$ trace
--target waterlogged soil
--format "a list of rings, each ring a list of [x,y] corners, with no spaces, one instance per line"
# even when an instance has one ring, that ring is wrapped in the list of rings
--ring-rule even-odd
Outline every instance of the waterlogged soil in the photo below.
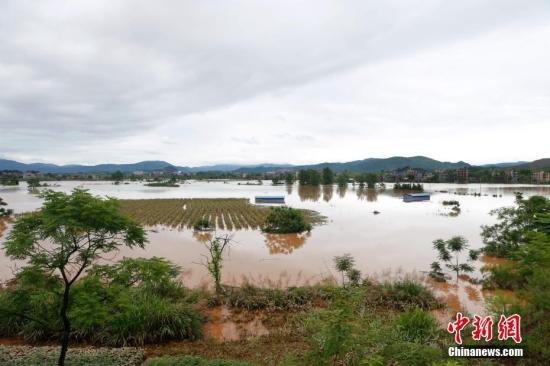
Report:
[[[251,313],[247,312],[236,312],[225,306],[214,307],[206,311],[207,321],[203,328],[204,337],[218,342],[233,341],[268,335],[269,331],[262,321],[266,315],[260,312]]]
[[[232,234],[234,242],[225,256],[222,276],[224,284],[237,286],[247,282],[264,287],[283,287],[306,285],[334,279],[333,256],[349,253],[355,258],[355,266],[365,275],[392,273],[425,273],[436,257],[431,241],[440,238],[447,239],[455,235],[463,235],[473,249],[481,248],[480,226],[495,223],[495,218],[488,213],[495,208],[514,205],[514,192],[523,192],[526,196],[535,194],[550,196],[550,186],[473,184],[469,185],[445,184],[424,184],[425,191],[432,193],[430,201],[405,203],[401,198],[402,192],[394,192],[390,183],[385,190],[364,189],[351,185],[347,188],[332,186],[312,187],[276,185],[264,180],[263,185],[247,185],[242,182],[189,182],[178,187],[147,187],[137,182],[115,185],[110,182],[71,182],[56,182],[52,189],[69,192],[76,187],[83,187],[95,195],[116,197],[121,199],[192,198],[244,198],[254,203],[254,196],[265,195],[285,196],[285,203],[291,207],[315,211],[328,218],[325,224],[317,226],[309,233],[280,235],[263,233],[257,229],[225,230],[204,233],[185,228],[176,229],[159,225],[147,226],[149,242],[145,249],[123,249],[105,259],[108,263],[124,257],[165,257],[183,268],[181,279],[189,287],[212,287],[211,278],[201,263],[206,252],[205,244],[213,235]],[[449,283],[447,288],[434,288],[446,299],[450,308],[466,308],[472,313],[482,311],[485,297],[478,285],[472,284],[465,277],[454,284]],[[0,187],[0,195],[16,213],[34,210],[40,207],[42,201],[36,194],[30,194],[24,183],[17,187]],[[8,280],[22,263],[12,261],[1,252],[0,257],[0,280]],[[447,215],[447,208],[441,203],[446,200],[459,200],[461,210],[458,216]],[[480,268],[484,265],[499,264],[498,260],[488,259],[475,263],[476,271],[470,275],[474,278],[481,278]],[[232,335],[230,324],[217,333]]]

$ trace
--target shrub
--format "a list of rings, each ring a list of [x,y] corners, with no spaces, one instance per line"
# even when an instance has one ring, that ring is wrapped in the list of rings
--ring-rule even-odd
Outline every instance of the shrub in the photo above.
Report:
[[[93,267],[87,276],[75,283],[72,298],[72,304],[68,315],[72,322],[72,337],[77,340],[88,341],[97,344],[118,346],[125,345],[138,345],[175,339],[194,339],[200,337],[203,317],[190,307],[188,293],[176,280],[179,271],[176,266],[160,258],[146,259],[126,259],[114,265]],[[0,336],[8,336],[19,335],[30,341],[53,339],[58,339],[58,331],[61,327],[58,315],[59,300],[55,293],[61,289],[60,279],[46,275],[36,268],[30,267],[21,272],[8,288],[0,291]]]
[[[211,229],[211,225],[210,221],[206,218],[200,218],[193,226],[194,230],[202,231],[205,230],[209,230]]]
[[[445,200],[441,202],[443,203],[442,204],[446,206],[460,206],[460,202],[456,200]]]
[[[305,231],[309,231],[312,229],[312,225],[305,220],[303,213],[299,210],[288,207],[276,207],[271,209],[265,220],[263,231],[273,233],[300,233]]]

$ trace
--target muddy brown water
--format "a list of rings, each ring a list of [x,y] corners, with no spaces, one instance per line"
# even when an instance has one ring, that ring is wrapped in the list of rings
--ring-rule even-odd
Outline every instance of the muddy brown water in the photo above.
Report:
[[[256,230],[241,230],[232,233],[234,242],[225,258],[223,270],[223,280],[226,284],[237,285],[248,282],[267,287],[284,287],[317,283],[335,275],[332,263],[334,256],[349,253],[355,258],[357,268],[363,273],[383,280],[393,275],[414,272],[420,276],[437,257],[431,243],[434,239],[461,235],[467,238],[472,248],[481,248],[480,225],[495,223],[495,218],[488,214],[492,209],[513,205],[515,191],[529,195],[536,194],[550,196],[550,186],[531,185],[449,184],[425,184],[424,189],[432,194],[430,201],[405,203],[388,183],[385,191],[358,188],[350,185],[347,189],[331,186],[318,187],[274,186],[266,180],[263,185],[245,185],[238,182],[189,182],[177,188],[163,187],[147,187],[140,183],[114,185],[109,182],[73,182],[58,182],[52,189],[68,192],[80,185],[96,195],[130,199],[149,198],[215,198],[238,197],[249,198],[253,203],[255,195],[284,195],[287,204],[293,207],[315,210],[328,218],[327,224],[314,227],[311,233],[298,235],[292,234],[281,235],[265,234]],[[124,257],[164,257],[180,265],[184,269],[181,278],[187,286],[211,286],[211,281],[204,267],[200,265],[201,255],[206,253],[203,241],[208,240],[210,233],[195,233],[191,230],[179,230],[159,226],[148,228],[149,243],[145,249],[123,249],[106,260],[113,261]],[[446,298],[451,307],[466,308],[473,312],[483,312],[484,295],[479,287],[460,279],[458,285],[451,280],[446,288],[433,287]],[[17,187],[0,187],[0,195],[17,213],[39,208],[42,202],[37,196],[29,193],[24,183]],[[1,252],[0,257],[0,280],[9,279],[21,264],[12,261]],[[448,216],[448,208],[441,205],[443,200],[456,200],[460,202],[461,212],[456,216]],[[477,270],[472,276],[480,277]],[[477,269],[484,263],[478,262]],[[226,234],[220,231],[214,234]]]

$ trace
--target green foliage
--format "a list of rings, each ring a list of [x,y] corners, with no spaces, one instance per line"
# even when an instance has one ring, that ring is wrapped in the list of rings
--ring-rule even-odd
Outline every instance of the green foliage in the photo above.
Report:
[[[523,329],[529,329],[529,333],[523,337],[528,351],[531,364],[541,364],[550,360],[550,350],[547,345],[550,344],[550,323],[549,319],[550,311],[550,269],[536,269],[530,279],[527,291],[527,295],[528,305],[525,305],[520,311],[524,320]]]
[[[68,352],[65,364],[69,366],[136,366],[141,365],[145,357],[144,351],[136,348],[90,348],[76,348]],[[52,366],[57,365],[57,359],[59,352],[58,348],[49,346],[41,347],[19,346],[6,346],[0,345],[0,365],[7,366]]]
[[[355,181],[358,182],[360,187],[364,187],[366,183],[368,188],[375,188],[376,183],[379,181],[379,177],[377,174],[373,173],[364,173],[360,174],[355,175]]]
[[[125,258],[118,263],[91,267],[87,275],[74,284],[68,316],[71,321],[73,339],[111,346],[138,345],[175,339],[194,339],[201,336],[202,317],[189,306],[190,298],[188,290],[182,287],[177,278],[180,272],[177,266],[161,258],[146,259],[142,258]],[[59,309],[60,299],[58,295],[62,290],[62,280],[43,271],[36,267],[27,267],[18,274],[12,285],[0,292],[0,336],[21,336],[30,341],[58,339],[60,326]]]
[[[213,276],[215,284],[215,289],[218,294],[224,291],[221,283],[221,279],[223,262],[223,255],[226,248],[228,249],[232,242],[232,238],[228,235],[216,237],[204,244],[208,250],[209,255],[205,257],[206,263],[203,264],[211,275]]]
[[[289,173],[288,172],[285,176],[285,184],[289,185],[293,184],[295,180],[295,176],[293,174]]]
[[[349,175],[345,172],[338,174],[337,179],[337,183],[339,187],[346,187],[348,183],[349,179]]]
[[[396,316],[386,312],[371,312],[365,309],[362,300],[372,289],[370,285],[366,287],[346,288],[338,288],[333,292],[328,308],[314,312],[305,321],[305,338],[312,350],[301,358],[296,358],[287,363],[298,365],[426,365],[442,364],[445,356],[445,334],[439,327],[437,321],[426,311],[415,309]]]
[[[62,192],[47,191],[43,193],[44,203],[41,209],[20,217],[16,220],[4,246],[7,255],[14,259],[27,259],[32,264],[51,270],[57,269],[65,273],[65,266],[70,262],[76,262],[80,268],[89,266],[99,255],[113,251],[122,245],[143,247],[146,240],[143,228],[134,221],[119,213],[116,199],[108,199],[104,200],[94,197],[85,190],[75,189],[70,195]],[[47,241],[50,246],[48,250],[44,249],[43,241]]]
[[[262,230],[271,233],[300,233],[305,231],[309,231],[312,229],[312,225],[306,222],[304,215],[301,211],[290,207],[273,207],[270,211],[266,218]]]
[[[482,235],[485,246],[483,250],[487,254],[502,257],[511,257],[513,252],[522,244],[526,242],[526,235],[532,231],[544,232],[550,236],[550,199],[540,196],[534,196],[524,199],[521,195],[517,195],[516,200],[516,207],[505,207],[491,211],[491,215],[496,215],[498,221],[495,225],[482,226]]]
[[[432,291],[422,284],[411,280],[403,280],[394,282],[387,282],[380,285],[370,285],[365,293],[365,303],[370,308],[377,308],[403,310],[405,311],[416,308],[420,308],[424,310],[438,309],[444,306],[434,295]]]
[[[326,292],[320,287],[291,287],[286,289],[266,288],[260,288],[250,284],[246,284],[240,287],[227,287],[224,292],[224,296],[211,298],[210,305],[214,306],[224,304],[229,305],[234,308],[250,310],[269,310],[290,311],[307,309],[311,307],[316,299],[325,299],[330,297],[330,293]]]
[[[327,365],[341,363],[348,357],[350,353],[354,353],[357,346],[355,339],[356,335],[361,332],[356,321],[354,298],[351,294],[343,294],[331,301],[329,308],[318,311],[309,316],[305,323],[305,328],[308,335],[307,339],[313,350],[306,355],[307,364],[322,365]]]
[[[424,191],[423,186],[422,184],[416,183],[395,183],[393,187],[394,190],[402,190],[418,192],[422,192]]]
[[[442,205],[447,206],[460,206],[460,202],[456,200],[444,200],[443,202],[442,200]]]
[[[502,265],[489,267],[485,269],[487,275],[484,281],[484,287],[510,289],[515,290],[520,297],[519,299],[496,296],[491,302],[492,307],[496,314],[504,312],[514,312],[522,315],[522,322],[523,338],[529,357],[524,359],[525,364],[530,364],[534,365],[545,364],[550,357],[548,346],[550,342],[550,322],[548,321],[550,313],[550,235],[549,228],[550,200],[540,196],[532,196],[526,200],[520,194],[516,198],[516,207],[499,209],[494,211],[498,219],[497,225],[483,227],[483,233],[485,246],[484,252],[509,258],[510,262]]]
[[[355,286],[359,285],[361,280],[361,273],[358,269],[354,268],[355,260],[350,254],[347,253],[341,256],[334,256],[334,265],[337,271],[341,273],[342,281],[342,285],[344,288],[348,284]]]
[[[71,326],[68,314],[71,304],[71,287],[85,270],[92,265],[94,261],[102,255],[111,252],[124,245],[130,247],[143,247],[146,240],[142,226],[119,212],[116,200],[112,199],[103,200],[93,196],[85,190],[76,189],[70,194],[48,190],[43,193],[44,202],[41,209],[18,218],[15,223],[4,245],[5,252],[12,259],[26,260],[31,266],[42,270],[45,274],[53,276],[54,271],[58,271],[62,278],[62,291],[54,293],[62,300],[58,311],[63,325],[61,353],[59,359],[59,365],[63,366],[70,337]]]
[[[4,178],[0,179],[0,185],[12,186],[16,186],[19,185],[19,179],[15,178]]]
[[[439,331],[439,326],[436,319],[430,314],[418,308],[414,309],[399,315],[397,318],[397,326],[403,340],[416,343],[429,343],[436,339]]]
[[[0,218],[6,217],[10,217],[13,213],[13,211],[12,209],[8,209],[1,206],[7,206],[7,204],[0,196]]]
[[[118,181],[122,181],[124,178],[124,176],[122,172],[121,171],[117,171],[111,174],[111,180]]]
[[[322,184],[325,185],[332,185],[334,182],[334,173],[329,167],[325,167],[322,171]]]
[[[198,357],[190,356],[162,356],[164,357],[148,359],[144,364],[144,366],[253,366],[253,364],[235,361],[225,360],[206,360]]]
[[[445,266],[450,270],[456,273],[457,282],[460,273],[473,272],[474,268],[470,263],[478,259],[479,255],[479,251],[473,250],[468,250],[468,257],[465,262],[460,263],[460,254],[464,251],[470,249],[467,240],[459,235],[447,240],[439,239],[433,241],[433,246],[438,252],[438,258],[445,263]],[[445,279],[442,276],[442,270],[439,262],[433,262],[431,265],[432,271],[430,272],[430,276],[437,279]]]
[[[33,188],[40,187],[40,182],[38,178],[31,178],[27,179],[27,184],[29,188]]]
[[[198,231],[204,230],[208,230],[212,227],[210,222],[209,219],[205,218],[200,218],[202,219],[197,220],[193,226],[194,230],[200,230]]]
[[[318,186],[321,182],[321,177],[320,173],[316,170],[312,169],[309,169],[305,170],[300,170],[298,174],[298,178],[300,185],[311,185]]]

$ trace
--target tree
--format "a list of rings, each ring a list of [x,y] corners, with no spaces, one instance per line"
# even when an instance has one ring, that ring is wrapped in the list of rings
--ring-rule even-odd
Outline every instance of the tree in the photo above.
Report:
[[[293,174],[289,173],[288,172],[285,176],[285,183],[288,185],[290,185],[294,183],[295,178]]]
[[[375,188],[375,185],[378,181],[378,175],[374,173],[368,173],[365,175],[365,179],[364,179],[367,184],[367,187],[370,188]]]
[[[111,174],[111,179],[115,181],[122,181],[124,177],[123,173],[121,171],[117,171]]]
[[[321,182],[321,176],[317,170],[312,169],[309,169],[305,170],[300,170],[298,174],[298,178],[300,183],[300,185],[311,185],[318,186]]]
[[[339,187],[346,187],[348,183],[349,179],[349,177],[347,173],[345,172],[338,174],[337,179],[337,183]]]
[[[343,255],[334,257],[334,264],[337,271],[341,273],[342,279],[342,286],[346,288],[346,276],[349,283],[353,285],[358,285],[360,281],[361,277],[361,272],[354,268],[355,261],[351,254],[345,254]]]
[[[13,214],[13,210],[11,209],[7,209],[1,206],[7,206],[7,204],[0,196],[0,218],[4,217],[8,217],[12,215]]]
[[[221,279],[223,262],[223,255],[225,250],[228,249],[233,242],[231,235],[225,235],[223,236],[218,236],[204,243],[208,251],[208,255],[203,255],[206,262],[200,263],[205,266],[209,273],[213,276],[215,284],[215,290],[217,294],[221,294],[223,291],[223,287],[221,283]]]
[[[40,182],[38,178],[31,178],[27,179],[27,184],[29,188],[33,188],[40,187]]]
[[[71,329],[71,322],[67,315],[71,301],[71,287],[84,271],[94,263],[103,254],[111,252],[123,245],[143,247],[147,239],[142,226],[119,212],[116,200],[111,198],[104,200],[93,196],[83,189],[76,189],[69,194],[49,190],[43,193],[44,203],[40,210],[23,216],[16,220],[4,246],[7,255],[13,259],[27,260],[30,265],[40,269],[52,276],[60,274],[62,279],[62,297],[59,313],[63,326],[61,350],[58,365],[64,365],[66,353],[68,348]]]
[[[479,251],[475,250],[469,250],[468,257],[465,262],[460,263],[460,255],[463,251],[468,250],[469,246],[467,240],[459,235],[447,240],[439,239],[433,241],[433,246],[438,252],[438,257],[441,261],[445,262],[445,266],[456,273],[458,283],[458,278],[461,272],[473,272],[474,269],[470,263],[471,262],[477,260],[479,256]],[[431,264],[432,272],[429,273],[439,276],[440,277],[442,272],[440,262],[434,262]]]
[[[525,200],[519,193],[516,197],[516,207],[504,207],[491,211],[491,215],[496,215],[498,220],[497,224],[486,226],[482,226],[482,236],[485,246],[483,251],[488,254],[500,257],[508,257],[526,241],[526,234],[532,231],[544,231],[544,220],[549,220],[550,210],[550,200],[542,196],[532,196]]]
[[[334,182],[334,174],[332,170],[328,167],[325,167],[322,171],[322,184],[325,185],[332,185]]]

